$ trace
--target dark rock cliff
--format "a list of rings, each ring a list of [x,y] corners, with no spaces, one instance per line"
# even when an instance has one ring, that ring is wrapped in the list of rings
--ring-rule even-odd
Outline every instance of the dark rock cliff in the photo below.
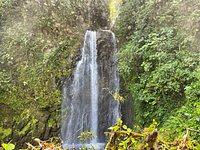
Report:
[[[99,128],[98,126],[99,131],[105,131],[105,129],[108,129],[112,124],[111,119],[113,111],[116,111],[114,110],[110,110],[112,106],[110,104],[110,100],[117,101],[113,99],[113,97],[111,93],[115,92],[115,88],[117,87],[113,86],[119,83],[112,83],[115,77],[114,75],[114,71],[117,67],[117,60],[113,60],[113,56],[116,55],[115,52],[115,44],[117,44],[113,42],[113,36],[111,32],[105,30],[101,30],[97,32],[97,41],[98,57],[97,61],[98,65],[99,79],[99,85],[100,89],[99,94],[99,112],[102,114],[99,114]],[[101,132],[98,134],[100,140],[101,140],[105,139],[105,135]]]

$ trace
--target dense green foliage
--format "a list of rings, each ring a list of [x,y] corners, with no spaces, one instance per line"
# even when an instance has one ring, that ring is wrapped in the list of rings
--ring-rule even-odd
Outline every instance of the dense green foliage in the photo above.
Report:
[[[34,137],[45,139],[55,136],[59,136],[60,129],[61,107],[61,96],[62,84],[66,77],[70,79],[70,75],[79,57],[78,51],[82,41],[83,33],[88,29],[96,30],[100,28],[105,29],[109,29],[108,8],[109,5],[107,0],[102,0],[97,3],[91,3],[87,0],[0,0],[0,111],[0,143],[5,143],[12,142],[17,147],[21,146],[27,141],[31,142]],[[196,130],[200,130],[200,50],[200,0],[127,0],[118,0],[116,4],[114,0],[110,0],[110,15],[113,27],[119,40],[119,69],[121,78],[122,96],[133,101],[135,120],[134,125],[138,125],[142,127],[149,126],[154,118],[158,123],[159,132],[165,134],[165,141],[170,141],[185,134],[187,127]],[[118,140],[118,146],[128,146],[126,142],[133,144],[135,141],[135,146],[139,145],[135,139],[125,139]],[[190,131],[190,137],[198,141],[200,137],[199,133]],[[133,131],[120,123],[120,130],[124,130],[129,133]],[[3,145],[13,148],[12,144]]]
[[[100,6],[104,6],[104,2],[98,4],[88,3],[88,1],[60,0],[47,0],[43,1],[25,0],[0,0],[0,72],[0,116],[1,120],[0,125],[0,143],[12,141],[18,145],[18,146],[26,141],[31,141],[33,137],[37,137],[44,139],[54,136],[59,136],[60,129],[61,105],[61,93],[63,80],[71,73],[78,58],[77,52],[80,47],[83,35],[83,34],[87,28],[98,28],[100,25],[105,26],[109,23],[104,20],[103,25],[97,22],[95,26],[94,24],[98,14],[105,20],[107,16],[106,7],[98,7]],[[95,11],[99,13],[94,13]]]
[[[189,2],[185,1],[141,1],[137,0],[133,1],[129,0],[122,8],[120,15],[117,22],[116,30],[121,46],[119,53],[119,67],[123,84],[126,89],[133,98],[136,117],[135,119],[135,123],[143,126],[149,125],[154,118],[159,122],[159,126],[168,131],[169,137],[174,138],[181,135],[187,128],[200,129],[198,125],[200,122],[199,118],[200,114],[199,108],[200,106],[199,100],[200,96],[199,61],[200,56],[199,51],[200,47],[199,46],[200,39],[199,22],[200,18],[199,13],[199,4],[194,0]],[[199,134],[192,134],[192,137],[199,138]]]
[[[97,3],[92,3],[86,0],[79,1],[69,0],[46,0],[42,1],[28,0],[0,0],[0,68],[0,116],[1,120],[0,125],[0,143],[12,141],[18,146],[27,141],[31,141],[33,137],[38,137],[42,139],[46,139],[53,136],[59,136],[60,129],[61,109],[61,101],[62,97],[61,92],[63,83],[65,78],[69,77],[74,67],[76,62],[79,58],[79,51],[83,35],[86,29],[92,29],[105,28],[109,25],[107,19],[109,12],[104,0]]]

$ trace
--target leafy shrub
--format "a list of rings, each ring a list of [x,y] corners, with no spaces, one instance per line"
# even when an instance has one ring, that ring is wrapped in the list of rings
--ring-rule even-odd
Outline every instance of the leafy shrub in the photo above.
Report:
[[[3,143],[2,146],[5,150],[14,150],[15,149],[15,145],[11,144],[12,143],[7,144]]]
[[[110,137],[105,149],[107,150],[114,149],[135,149],[139,150],[154,149],[163,149],[161,150],[170,149],[192,149],[197,150],[200,146],[197,141],[194,140],[189,138],[188,131],[187,129],[187,133],[184,136],[173,141],[172,139],[169,143],[169,141],[165,141],[165,137],[167,137],[166,132],[158,132],[156,128],[158,124],[154,121],[153,122],[148,128],[145,128],[138,133],[129,128],[125,125],[123,125],[122,121],[119,119],[117,124],[115,126],[108,128],[112,131],[108,133],[107,133]]]
[[[120,41],[120,45],[121,47],[118,54],[119,58],[119,69],[125,93],[129,93],[132,97],[134,104],[135,124],[146,126],[150,124],[152,119],[156,119],[159,123],[159,127],[165,128],[169,127],[169,136],[173,136],[176,132],[178,137],[186,128],[200,129],[196,126],[200,123],[198,121],[199,112],[195,109],[198,109],[199,93],[199,78],[197,74],[199,66],[199,47],[195,45],[199,38],[198,24],[194,19],[199,20],[199,16],[190,14],[196,14],[198,4],[191,0],[191,5],[184,1],[140,1],[134,1],[128,0],[122,7],[117,21],[115,30]],[[189,23],[187,18],[193,18],[191,22]],[[198,135],[194,134],[193,138],[197,139]],[[193,27],[192,27],[188,24],[193,24]],[[190,10],[188,7],[194,8]],[[192,109],[196,111],[192,113]],[[170,131],[173,127],[174,130]]]

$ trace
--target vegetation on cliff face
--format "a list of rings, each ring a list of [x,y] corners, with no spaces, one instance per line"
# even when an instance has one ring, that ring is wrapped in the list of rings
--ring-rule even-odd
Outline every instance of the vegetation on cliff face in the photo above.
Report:
[[[77,45],[76,31],[72,31],[72,26],[69,31],[68,25],[63,19],[67,20],[66,15],[58,18],[57,17],[62,11],[63,13],[64,4],[58,2],[42,4],[36,1],[3,0],[1,3],[1,40],[0,48],[1,72],[0,70],[1,77],[0,81],[1,87],[0,107],[1,111],[0,114],[1,118],[0,127],[0,142],[18,141],[18,145],[28,140],[32,141],[32,137],[48,138],[49,136],[58,135],[60,123],[60,104],[61,94],[59,88],[61,88],[61,79],[67,75],[70,71],[70,67],[63,70],[66,66],[69,66],[70,61],[65,60],[70,59],[70,55],[73,55],[76,49]],[[54,3],[57,7],[53,7]],[[52,7],[55,9],[50,9]]]
[[[79,49],[82,42],[83,33],[88,29],[106,27],[108,24],[107,18],[108,14],[105,7],[98,6],[105,6],[103,2],[98,4],[89,3],[88,1],[60,0],[46,0],[42,1],[32,0],[0,0],[0,75],[0,134],[0,143],[7,142],[17,143],[17,147],[21,146],[27,141],[32,141],[32,138],[37,137],[42,139],[46,139],[53,136],[59,136],[60,132],[61,102],[62,97],[61,93],[63,80],[69,76],[79,56]],[[90,5],[94,9],[90,11]],[[95,19],[99,18],[99,22]]]
[[[21,147],[27,141],[31,142],[36,137],[44,140],[53,136],[59,136],[61,109],[61,89],[64,79],[69,76],[76,62],[79,58],[78,54],[84,32],[88,29],[108,29],[110,21],[108,19],[109,12],[107,0],[97,1],[100,3],[90,3],[86,0],[45,0],[41,1],[35,0],[0,0],[0,111],[0,143],[13,142],[17,147]],[[138,125],[142,127],[149,126],[154,118],[158,123],[158,130],[165,135],[165,141],[170,142],[176,138],[184,136],[187,129],[192,129],[189,136],[198,142],[200,137],[199,132],[192,132],[200,130],[200,56],[199,52],[200,48],[200,0],[194,0],[186,1],[182,0],[124,0],[118,0],[116,4],[111,0],[110,7],[111,23],[115,23],[113,27],[119,41],[119,68],[122,88],[121,93],[125,99],[126,98],[133,102],[134,110],[134,126]],[[130,140],[136,140],[130,138],[128,128],[125,126],[120,125],[119,131],[126,130],[126,136],[122,139],[118,135],[116,145],[121,146],[130,146]],[[135,141],[135,145],[139,145],[138,141]],[[138,131],[135,127],[134,130]]]
[[[135,125],[148,126],[154,118],[159,124],[160,131],[166,132],[171,139],[171,140],[182,135],[187,128],[199,130],[200,116],[199,106],[200,88],[199,69],[200,65],[199,60],[200,56],[199,51],[200,47],[198,43],[200,43],[200,33],[199,29],[200,25],[200,15],[199,4],[196,0],[186,1],[163,1],[165,0],[157,1],[136,1],[128,0],[122,7],[115,29],[120,43],[119,58],[119,67],[122,82],[125,88],[121,90],[128,92],[134,102],[135,116]],[[199,140],[199,133],[194,133],[190,136]]]

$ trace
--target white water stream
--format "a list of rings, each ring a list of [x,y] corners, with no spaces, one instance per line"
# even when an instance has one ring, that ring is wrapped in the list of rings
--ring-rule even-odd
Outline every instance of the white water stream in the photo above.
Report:
[[[97,31],[87,31],[85,35],[84,44],[82,49],[81,58],[78,62],[73,75],[73,81],[70,86],[66,84],[64,85],[63,90],[62,122],[61,135],[66,147],[71,147],[72,144],[79,147],[83,144],[78,138],[81,134],[83,132],[92,130],[93,134],[98,136],[87,143],[90,145],[96,145],[97,149],[103,146],[102,142],[105,142],[104,136],[102,136],[109,126],[111,126],[115,124],[119,116],[119,102],[113,99],[111,95],[107,99],[101,100],[101,106],[99,101],[103,98],[102,94],[103,92],[102,82],[105,82],[99,74],[98,58],[97,39]],[[106,73],[110,75],[108,82],[109,87],[110,86],[111,90],[118,91],[119,89],[119,80],[117,70],[117,65],[114,65],[114,67],[110,67],[111,69]],[[110,39],[109,43],[113,45],[111,61],[113,64],[116,63],[116,42],[114,34],[109,30]],[[105,116],[108,120],[101,118]],[[98,135],[104,138],[99,139]],[[109,65],[108,63],[103,65]],[[101,128],[98,128],[100,124]],[[108,34],[108,31],[105,32]],[[105,102],[106,108],[104,105]]]

